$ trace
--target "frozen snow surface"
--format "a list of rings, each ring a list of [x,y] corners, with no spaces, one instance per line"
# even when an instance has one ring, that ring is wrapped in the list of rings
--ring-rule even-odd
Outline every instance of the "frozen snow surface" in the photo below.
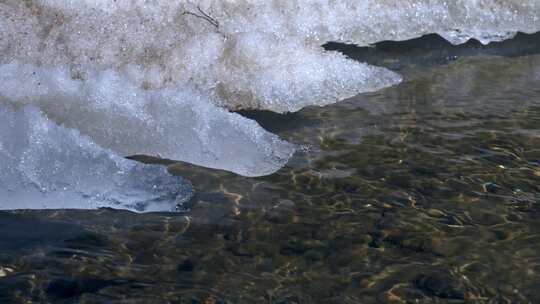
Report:
[[[383,40],[404,40],[435,32],[456,44],[474,37],[484,43],[510,38],[518,31],[530,33],[540,30],[540,0],[361,0],[347,1],[325,0],[302,1],[292,0],[228,0],[175,1],[157,0],[0,0],[0,157],[0,180],[11,187],[0,188],[0,208],[37,208],[36,200],[44,207],[88,207],[111,206],[143,211],[173,208],[176,201],[189,197],[187,185],[182,179],[170,177],[163,168],[137,164],[119,157],[134,154],[148,154],[230,171],[249,176],[269,175],[284,165],[294,152],[295,146],[264,130],[255,122],[227,110],[261,109],[279,112],[297,111],[306,106],[330,104],[363,92],[375,91],[401,82],[400,76],[388,70],[353,61],[340,54],[324,51],[320,46],[330,40],[367,45]]]

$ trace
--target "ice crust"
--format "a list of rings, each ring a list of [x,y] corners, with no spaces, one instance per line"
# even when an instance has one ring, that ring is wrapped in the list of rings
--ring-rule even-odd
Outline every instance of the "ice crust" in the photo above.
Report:
[[[10,107],[0,109],[0,184],[0,210],[19,209],[91,209],[101,207],[121,208],[138,212],[159,211],[174,211],[192,196],[191,184],[180,177],[171,176],[164,166],[146,165],[117,156],[113,153],[96,145],[76,131],[57,126],[46,118],[36,107],[25,107],[15,110]]]
[[[18,200],[31,202],[39,193],[50,206],[79,202],[75,197],[86,197],[88,202],[97,202],[97,197],[107,197],[108,193],[121,193],[120,189],[103,189],[103,196],[87,195],[100,189],[83,174],[97,170],[105,181],[123,179],[129,193],[137,184],[143,193],[150,193],[146,185],[135,182],[147,172],[149,179],[162,179],[166,188],[174,179],[159,169],[122,161],[119,157],[134,154],[148,154],[230,171],[249,176],[269,175],[284,165],[295,150],[294,146],[265,131],[255,122],[226,110],[259,109],[281,112],[297,111],[309,105],[326,105],[363,92],[375,91],[401,82],[401,76],[388,70],[353,61],[340,54],[324,51],[320,46],[328,41],[345,42],[366,45],[383,40],[404,40],[435,32],[456,44],[473,37],[484,43],[510,38],[518,31],[530,33],[540,30],[540,0],[363,0],[359,1],[313,0],[236,1],[216,0],[187,1],[109,0],[0,0],[0,110],[4,118],[16,117],[18,127],[10,127],[0,120],[0,132],[3,143],[10,143],[12,156],[15,162],[34,160],[29,151],[24,159],[12,153],[26,150],[36,152],[34,169],[42,173],[45,182],[49,166],[55,159],[62,163],[67,191],[30,189],[31,194],[24,196],[25,185],[39,185],[21,168],[1,159],[0,176],[6,183],[12,175],[12,190],[0,189],[0,198],[9,194],[12,202]],[[19,132],[31,136],[40,125],[43,129],[38,142],[22,141],[14,138]],[[138,173],[117,176],[115,169],[129,167]],[[73,173],[80,182],[70,183],[67,167],[82,171]],[[39,162],[45,152],[39,149],[51,149],[44,164]],[[70,195],[61,202],[50,193]],[[117,206],[133,206],[133,202],[121,201]],[[38,116],[41,125],[31,121]],[[106,162],[112,166],[108,172],[105,167]]]

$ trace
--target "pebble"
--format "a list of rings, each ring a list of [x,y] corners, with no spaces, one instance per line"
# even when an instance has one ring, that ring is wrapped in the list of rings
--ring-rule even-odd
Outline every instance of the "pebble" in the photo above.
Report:
[[[0,266],[0,277],[5,277],[11,273],[15,270],[9,267],[4,267]]]
[[[437,209],[432,208],[427,210],[428,215],[432,216],[433,217],[442,217],[444,216],[444,212],[441,211]]]

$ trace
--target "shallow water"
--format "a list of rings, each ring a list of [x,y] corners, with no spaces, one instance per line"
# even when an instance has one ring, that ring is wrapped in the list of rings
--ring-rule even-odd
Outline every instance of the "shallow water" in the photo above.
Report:
[[[540,99],[540,45],[525,39],[530,46],[522,53],[469,48],[467,52],[447,50],[429,60],[430,51],[400,48],[381,57],[364,55],[361,48],[343,49],[352,58],[372,60],[398,70],[406,77],[402,84],[376,93],[361,95],[332,106],[306,109],[294,114],[280,115],[261,112],[242,113],[259,121],[264,128],[304,147],[281,171],[263,178],[247,178],[220,171],[142,157],[133,157],[142,161],[166,163],[171,171],[191,180],[197,193],[182,213],[140,214],[104,209],[96,211],[26,211],[0,212],[0,302],[22,303],[35,302],[75,303],[470,303],[540,303]],[[418,57],[403,56],[410,51]]]

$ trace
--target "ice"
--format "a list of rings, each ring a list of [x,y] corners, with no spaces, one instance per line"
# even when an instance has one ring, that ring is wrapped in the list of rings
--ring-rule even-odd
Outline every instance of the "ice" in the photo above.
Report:
[[[19,209],[90,209],[102,207],[108,207],[126,209],[138,212],[159,211],[174,211],[192,197],[192,189],[190,184],[180,177],[171,176],[163,166],[147,165],[119,157],[110,151],[101,148],[76,131],[55,125],[34,107],[26,107],[16,110],[6,107],[0,110],[0,185],[0,210]]]
[[[43,111],[49,119],[60,125],[77,130],[97,144],[124,156],[138,154],[143,154],[184,161],[203,166],[227,170],[247,176],[258,176],[272,173],[284,165],[295,150],[295,145],[280,140],[277,136],[266,131],[253,121],[218,107],[211,101],[212,97],[193,90],[182,88],[140,89],[116,71],[108,70],[90,75],[89,80],[71,79],[68,71],[60,68],[48,69],[13,62],[0,67],[0,97],[18,105],[34,105]]]

